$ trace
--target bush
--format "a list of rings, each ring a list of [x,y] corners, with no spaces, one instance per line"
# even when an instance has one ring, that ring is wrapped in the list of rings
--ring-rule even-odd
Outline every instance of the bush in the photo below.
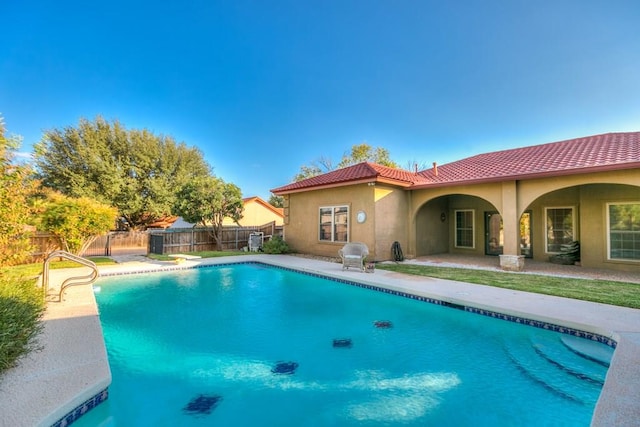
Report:
[[[281,236],[277,235],[271,238],[271,239],[264,243],[262,248],[264,253],[271,254],[286,254],[290,252],[290,249],[288,245]]]
[[[37,348],[36,338],[42,329],[41,317],[45,308],[45,302],[42,289],[36,286],[34,278],[16,277],[0,271],[0,373],[14,366],[20,357]]]

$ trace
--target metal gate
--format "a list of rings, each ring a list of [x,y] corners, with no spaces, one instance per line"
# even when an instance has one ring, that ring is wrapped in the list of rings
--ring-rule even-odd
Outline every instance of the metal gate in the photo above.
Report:
[[[163,254],[163,251],[164,235],[153,234],[149,236],[149,252],[155,254]]]

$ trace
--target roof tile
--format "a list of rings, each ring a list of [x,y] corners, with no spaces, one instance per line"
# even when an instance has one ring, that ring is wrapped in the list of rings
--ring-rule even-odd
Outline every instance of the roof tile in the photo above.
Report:
[[[523,177],[542,176],[551,174],[564,175],[589,170],[601,170],[622,169],[640,166],[640,132],[631,132],[627,133],[610,133],[533,146],[481,154],[440,166],[436,176],[432,168],[418,173],[432,183],[455,183],[467,181],[494,180]]]
[[[634,168],[640,168],[640,132],[628,132],[626,133],[609,133],[526,147],[481,154],[450,163],[438,166],[436,174],[435,168],[421,171],[416,173],[366,162],[361,163],[296,182],[271,190],[275,193],[295,191],[344,184],[368,179],[394,181],[401,185],[409,184],[414,187],[421,188],[431,186],[458,184],[468,182],[496,181],[509,179],[528,178],[554,175],[558,176],[576,173]]]

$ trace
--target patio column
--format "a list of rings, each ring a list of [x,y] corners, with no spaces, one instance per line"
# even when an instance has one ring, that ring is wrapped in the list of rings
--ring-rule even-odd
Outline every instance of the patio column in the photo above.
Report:
[[[504,238],[503,247],[503,255],[500,256],[500,265],[503,270],[518,271],[523,270],[524,264],[524,257],[519,254],[520,238],[519,221],[517,205],[517,189],[515,181],[502,182],[502,213]]]

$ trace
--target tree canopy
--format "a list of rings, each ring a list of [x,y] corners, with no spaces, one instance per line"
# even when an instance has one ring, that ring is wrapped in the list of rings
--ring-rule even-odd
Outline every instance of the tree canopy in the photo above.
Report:
[[[274,207],[279,208],[283,208],[284,206],[284,197],[276,195],[272,193],[268,201],[268,203]]]
[[[49,196],[41,215],[40,224],[43,230],[50,232],[57,236],[62,244],[64,250],[79,255],[100,235],[105,234],[113,228],[117,215],[117,209],[85,197],[77,198],[68,197],[58,193],[51,193]]]
[[[132,228],[141,228],[158,219],[171,214],[176,201],[176,195],[180,188],[193,179],[210,175],[210,168],[197,148],[188,147],[183,143],[178,143],[171,137],[155,135],[147,130],[128,130],[117,121],[109,122],[98,116],[93,122],[82,118],[78,125],[46,131],[44,137],[35,147],[35,159],[38,175],[43,185],[71,197],[88,197],[117,208],[119,213]]]
[[[307,165],[300,166],[300,171],[293,177],[293,181],[299,181],[328,172],[333,170],[342,168],[366,161],[394,168],[399,168],[398,164],[391,160],[389,152],[387,149],[380,147],[372,147],[365,143],[352,145],[351,152],[345,154],[335,168],[330,158],[323,157]]]
[[[32,249],[30,239],[31,232],[28,223],[31,213],[29,200],[36,190],[37,184],[31,177],[29,166],[21,165],[14,162],[15,151],[20,147],[20,136],[6,136],[4,121],[0,115],[0,266],[6,266],[20,264],[29,258]]]
[[[185,221],[209,227],[217,245],[218,250],[222,250],[222,226],[224,218],[228,217],[237,222],[241,219],[244,206],[240,189],[234,184],[226,183],[220,178],[210,176],[196,179],[189,182],[179,191],[174,212],[183,217]]]
[[[352,146],[350,154],[345,153],[338,165],[337,168],[342,168],[366,161],[379,164],[385,166],[395,168],[400,166],[390,159],[390,155],[387,149],[380,147],[376,147],[374,148],[365,143],[362,143],[357,145]]]

